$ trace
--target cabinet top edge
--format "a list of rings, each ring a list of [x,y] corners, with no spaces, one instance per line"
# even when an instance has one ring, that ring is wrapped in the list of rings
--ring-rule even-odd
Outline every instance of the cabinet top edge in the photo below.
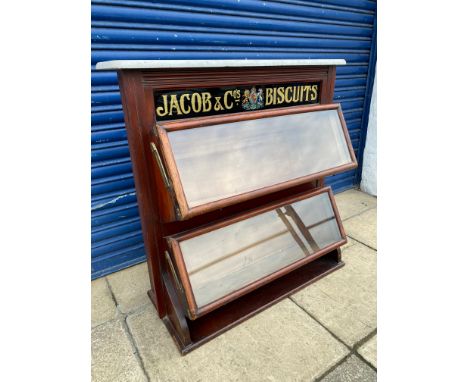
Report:
[[[210,68],[243,67],[254,67],[309,66],[335,66],[346,65],[345,59],[256,59],[252,60],[246,59],[235,59],[233,60],[117,60],[98,62],[96,65],[96,70],[115,70],[138,69],[167,69],[190,68]]]

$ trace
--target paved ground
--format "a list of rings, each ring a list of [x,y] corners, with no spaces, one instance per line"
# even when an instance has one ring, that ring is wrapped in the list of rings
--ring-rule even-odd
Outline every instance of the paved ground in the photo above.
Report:
[[[135,266],[92,282],[92,379],[96,382],[113,381],[193,381],[208,382],[241,381],[327,381],[376,381],[376,205],[377,199],[355,189],[336,195],[338,206],[349,240],[343,251],[344,267],[245,322],[185,356],[180,356],[175,344],[156,313],[146,294],[149,284],[146,263]]]

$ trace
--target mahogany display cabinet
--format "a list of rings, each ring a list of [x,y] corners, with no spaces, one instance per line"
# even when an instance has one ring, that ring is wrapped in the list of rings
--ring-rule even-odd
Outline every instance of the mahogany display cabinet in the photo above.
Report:
[[[117,70],[151,283],[149,296],[180,350],[184,354],[269,306],[344,265],[339,247],[346,243],[346,237],[331,189],[324,186],[324,177],[355,168],[357,164],[340,105],[333,103],[336,66],[345,64],[345,60],[227,60],[181,61],[110,61],[97,64],[97,70]]]

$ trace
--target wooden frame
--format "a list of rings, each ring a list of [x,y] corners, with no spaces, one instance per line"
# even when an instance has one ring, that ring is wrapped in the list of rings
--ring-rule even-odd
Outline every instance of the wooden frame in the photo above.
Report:
[[[158,135],[163,156],[166,162],[166,167],[173,186],[175,195],[180,213],[178,217],[181,221],[201,214],[273,192],[318,179],[341,172],[349,170],[357,167],[357,162],[350,138],[341,108],[340,104],[331,104],[329,105],[316,105],[310,106],[306,105],[281,108],[270,110],[248,112],[240,114],[224,115],[181,120],[160,122],[156,124],[157,135]],[[193,207],[189,207],[184,191],[174,156],[168,136],[169,132],[227,123],[295,114],[321,111],[325,110],[337,110],[343,133],[351,159],[350,163],[291,180],[248,192]]]
[[[183,355],[184,355],[269,307],[287,297],[318,280],[339,269],[345,265],[341,258],[341,252],[339,248],[329,252],[321,257],[298,268],[212,311],[194,320],[190,320],[185,317],[185,307],[182,295],[174,289],[172,279],[163,271],[163,278],[166,289],[166,297],[170,303],[167,310],[167,315],[163,317],[163,321]],[[154,295],[150,294],[151,299],[155,304]]]
[[[264,67],[261,60],[242,61],[240,67],[233,67],[232,62],[225,66],[223,62],[216,62],[213,66],[193,67],[194,61],[177,61],[175,66],[161,65],[161,60],[139,67],[132,60],[131,65],[97,65],[98,70],[117,70],[133,171],[151,286],[148,294],[157,311],[183,355],[275,303],[343,266],[340,249],[336,248],[292,270],[287,270],[283,275],[256,285],[254,289],[199,316],[193,320],[187,319],[187,301],[184,290],[178,286],[179,267],[172,264],[172,257],[164,255],[170,251],[170,246],[165,238],[197,230],[214,222],[224,222],[260,208],[265,208],[286,199],[312,192],[323,186],[324,177],[298,184],[287,184],[285,188],[271,189],[267,193],[249,194],[220,209],[215,206],[183,220],[177,214],[176,196],[172,184],[166,187],[163,176],[156,165],[151,143],[162,153],[162,141],[154,135],[156,119],[153,92],[229,86],[268,85],[274,77],[275,84],[286,84],[292,82],[320,82],[319,103],[313,108],[330,107],[333,101],[336,69],[335,65],[345,64],[344,60],[303,60],[299,63],[295,60],[279,61],[278,65],[268,59]],[[291,113],[292,107],[261,111],[243,112],[234,116],[227,114],[188,120],[167,121],[159,124],[164,128],[183,123],[188,125],[223,120],[240,120],[244,118],[260,118],[263,114]],[[303,110],[304,106],[298,106],[296,110]],[[344,120],[341,113],[340,117],[343,126]],[[348,135],[347,144],[351,147]],[[354,161],[354,152],[350,151]]]
[[[270,204],[231,218],[176,235],[167,237],[169,243],[181,282],[184,288],[188,307],[188,312],[190,319],[194,319],[212,311],[229,302],[244,295],[249,292],[277,278],[282,276],[303,265],[318,258],[327,253],[347,243],[347,239],[330,186],[281,200],[275,203]],[[257,280],[219,299],[201,307],[197,306],[182,252],[180,247],[179,242],[210,232],[273,210],[280,207],[327,193],[332,207],[332,208],[341,236],[341,240],[325,247],[315,253],[310,255],[272,273],[264,278]]]
[[[127,104],[131,105],[128,111],[136,117],[126,124],[129,140],[134,139],[136,143],[129,145],[134,165],[145,169],[146,174],[142,179],[145,183],[152,178],[158,192],[154,188],[151,192],[153,196],[149,195],[151,201],[144,198],[139,198],[139,204],[140,208],[156,210],[163,223],[181,221],[181,211],[176,202],[175,190],[166,188],[159,170],[154,164],[148,140],[154,139],[154,121],[158,122],[156,118],[153,91],[176,90],[201,87],[205,88],[236,85],[261,85],[270,83],[273,77],[278,84],[291,82],[291,77],[296,82],[320,82],[321,90],[319,96],[319,104],[331,104],[333,101],[336,67],[332,65],[311,66],[250,67],[182,68],[172,69],[161,69],[119,70],[119,81],[124,109]],[[142,191],[138,191],[138,182],[136,178],[137,198],[140,193],[149,191],[147,187]],[[156,143],[157,148],[161,149],[159,139]],[[147,253],[153,249],[146,249]],[[189,217],[184,221],[190,221]],[[151,237],[147,240],[152,241]]]

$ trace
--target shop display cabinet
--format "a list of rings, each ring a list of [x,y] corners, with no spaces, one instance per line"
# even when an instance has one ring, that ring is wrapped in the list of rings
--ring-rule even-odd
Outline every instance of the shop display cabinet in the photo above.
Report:
[[[149,295],[165,325],[184,354],[256,313],[342,266],[340,247],[346,243],[346,237],[331,189],[324,186],[324,177],[355,168],[357,164],[340,105],[332,103],[336,66],[345,64],[344,60],[214,60],[210,61],[110,61],[97,64],[97,70],[117,70],[118,74],[151,283]]]

